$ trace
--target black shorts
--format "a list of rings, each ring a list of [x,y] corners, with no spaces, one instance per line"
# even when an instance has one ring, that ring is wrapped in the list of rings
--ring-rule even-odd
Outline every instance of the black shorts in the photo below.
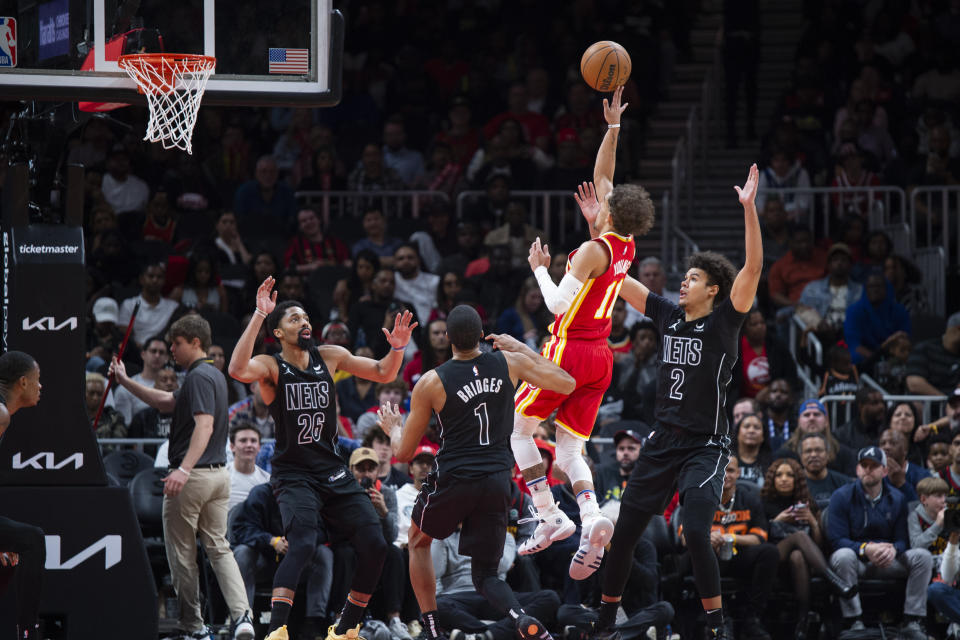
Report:
[[[334,542],[349,540],[360,526],[367,525],[381,526],[379,518],[368,495],[360,486],[348,468],[344,467],[329,474],[311,474],[287,473],[271,476],[271,483],[282,517],[284,532],[289,532],[294,520],[304,526],[326,530],[329,541]]]
[[[684,429],[657,424],[655,433],[645,441],[622,496],[623,504],[645,512],[661,514],[669,503],[675,491],[679,490],[681,503],[692,491],[715,499],[719,505],[725,471],[730,454],[730,439],[726,436],[714,436],[693,433]]]
[[[498,561],[502,556],[508,520],[508,511],[511,493],[512,472],[504,471],[486,477],[466,479],[431,472],[422,487],[416,499],[411,515],[412,521],[428,536],[435,539],[446,539],[462,523],[459,546],[459,554],[487,561]]]

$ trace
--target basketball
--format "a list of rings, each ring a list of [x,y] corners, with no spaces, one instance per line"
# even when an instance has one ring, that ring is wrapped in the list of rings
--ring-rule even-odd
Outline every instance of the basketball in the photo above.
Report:
[[[632,70],[632,63],[630,57],[625,48],[613,41],[600,41],[591,45],[583,54],[580,65],[581,74],[588,85],[599,92],[611,92],[626,83]]]

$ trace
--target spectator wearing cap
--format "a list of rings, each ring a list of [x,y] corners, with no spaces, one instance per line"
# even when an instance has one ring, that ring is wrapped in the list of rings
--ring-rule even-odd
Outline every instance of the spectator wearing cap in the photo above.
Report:
[[[808,227],[798,226],[791,230],[789,242],[789,251],[772,265],[768,278],[768,285],[771,302],[778,308],[791,309],[799,300],[804,288],[811,282],[823,277],[826,264],[826,254],[824,250],[814,246],[812,233]]]
[[[960,311],[948,317],[944,334],[940,337],[921,342],[915,345],[907,361],[906,382],[908,390],[911,394],[928,395],[947,395],[960,385]]]
[[[410,303],[414,307],[418,318],[425,319],[429,317],[431,311],[437,304],[436,293],[440,278],[439,276],[422,270],[421,260],[417,247],[413,243],[408,242],[398,245],[393,254],[395,273],[395,284],[394,288],[396,299]]]
[[[128,152],[123,145],[116,145],[107,156],[106,163],[106,172],[103,177],[101,187],[104,198],[113,208],[118,217],[133,212],[141,212],[145,211],[149,196],[149,188],[144,180],[130,173],[131,166]]]
[[[415,245],[421,258],[421,267],[430,273],[441,274],[440,268],[442,259],[454,254],[457,250],[457,240],[455,230],[451,224],[450,207],[444,203],[435,202],[426,207],[426,229],[412,233],[408,241]]]
[[[505,223],[487,233],[484,239],[485,246],[509,245],[511,253],[511,267],[515,269],[523,267],[527,261],[530,246],[538,237],[546,240],[545,233],[529,224],[527,207],[519,200],[510,200],[506,208]]]
[[[433,468],[437,450],[432,445],[421,445],[416,450],[409,464],[409,470],[412,481],[399,487],[396,492],[398,519],[398,534],[394,544],[401,548],[407,547],[408,535],[411,519],[412,510],[417,497],[428,475]]]
[[[321,335],[321,343],[323,344],[340,346],[352,351],[352,344],[350,332],[348,326],[343,322],[339,320],[333,320],[322,327]],[[353,375],[339,369],[334,375],[334,382],[337,383]]]
[[[829,333],[835,336],[842,329],[848,308],[862,296],[863,288],[861,284],[851,280],[850,275],[853,262],[851,250],[847,244],[838,241],[828,249],[826,254],[827,276],[810,282],[804,287],[797,303],[797,313],[802,315],[806,309],[816,312],[816,316],[803,316],[815,319],[819,316],[819,324],[807,327],[820,333]]]
[[[365,445],[352,451],[349,461],[350,470],[370,498],[374,508],[381,520],[384,538],[388,547],[380,582],[371,599],[370,611],[374,615],[382,615],[388,622],[392,635],[399,640],[411,640],[405,626],[400,620],[400,612],[405,583],[407,579],[401,550],[394,544],[398,535],[398,505],[395,487],[382,482],[377,476],[381,460],[377,452]],[[336,545],[334,552],[340,563],[345,565],[343,571],[337,573],[342,576],[352,576],[356,567],[355,553],[349,542]],[[346,594],[347,588],[334,592]],[[389,437],[386,444],[389,450]]]
[[[388,168],[393,170],[399,178],[407,187],[411,187],[424,172],[424,159],[421,153],[406,146],[407,136],[403,117],[398,114],[388,118],[384,125],[383,132],[383,164]]]
[[[93,322],[88,323],[87,360],[86,369],[92,371],[101,370],[118,350],[123,338],[124,331],[117,325],[119,309],[118,303],[113,298],[101,297],[94,302],[92,310]],[[139,348],[132,342],[128,342],[123,358],[124,362],[128,368],[140,368],[142,364]]]
[[[840,145],[837,154],[837,161],[835,167],[835,175],[830,186],[845,189],[851,189],[851,193],[836,193],[831,196],[834,209],[842,214],[849,213],[854,213],[865,219],[869,213],[869,204],[870,200],[863,189],[880,185],[879,176],[864,167],[865,156],[863,149],[853,142],[847,142]]]
[[[818,464],[813,480],[823,480],[827,473],[821,473],[821,466],[845,475],[847,477],[854,472],[856,464],[856,451],[838,440],[831,432],[830,422],[825,406],[816,398],[809,398],[801,403],[798,410],[796,428],[781,448],[773,453],[774,458],[788,457],[800,460],[803,464],[803,441],[808,434],[822,435],[824,446],[822,465]]]
[[[892,284],[886,280],[881,272],[875,271],[868,276],[860,299],[848,308],[843,327],[844,338],[849,350],[854,364],[859,364],[864,360],[874,356],[888,338],[898,332],[911,333],[911,321],[907,310],[897,302]]]
[[[847,583],[856,584],[861,576],[906,578],[906,595],[904,605],[905,623],[901,629],[901,637],[913,640],[926,640],[927,636],[922,622],[927,612],[927,586],[930,581],[933,563],[931,554],[925,549],[910,549],[907,524],[907,502],[902,493],[883,481],[887,473],[887,456],[880,447],[871,446],[859,450],[856,472],[858,480],[837,490],[831,498],[828,509],[827,536],[834,551],[830,558],[831,568]],[[856,595],[839,601],[845,625],[852,630],[864,630],[860,597]]]
[[[644,439],[636,429],[624,429],[616,432],[614,436],[615,454],[615,461],[598,466],[594,472],[594,478],[598,500],[601,505],[610,500],[620,500],[630,474],[634,467],[639,456]]]

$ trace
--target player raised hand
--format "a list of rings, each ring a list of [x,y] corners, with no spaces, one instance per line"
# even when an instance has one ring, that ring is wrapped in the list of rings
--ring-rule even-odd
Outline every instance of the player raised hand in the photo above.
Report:
[[[596,196],[595,188],[593,182],[584,182],[578,186],[578,191],[574,193],[574,197],[586,222],[592,228],[601,209],[600,204]]]
[[[627,107],[629,103],[625,103],[621,105],[622,96],[624,87],[620,85],[613,93],[612,101],[608,101],[605,97],[603,100],[604,117],[608,125],[619,124],[621,115]]]
[[[402,426],[402,417],[398,405],[384,402],[377,412],[377,424],[389,437],[393,428]]]
[[[256,307],[263,313],[268,314],[272,312],[276,305],[278,291],[272,291],[275,284],[275,280],[272,276],[268,276],[258,288],[256,296]]]
[[[540,266],[549,267],[551,260],[547,244],[541,246],[541,242],[538,236],[531,245],[529,252],[528,261],[533,272]]]
[[[392,331],[388,332],[386,328],[382,328],[388,342],[394,350],[402,350],[409,343],[413,329],[418,326],[418,322],[412,322],[413,314],[408,310],[404,310],[403,313],[397,313],[394,319],[394,327]]]
[[[488,334],[485,338],[493,343],[493,347],[502,351],[517,352],[525,351],[530,348],[509,334]]]
[[[739,200],[742,205],[754,204],[755,198],[757,193],[759,178],[759,171],[755,162],[750,168],[747,180],[743,187],[735,186],[734,187],[738,194]]]

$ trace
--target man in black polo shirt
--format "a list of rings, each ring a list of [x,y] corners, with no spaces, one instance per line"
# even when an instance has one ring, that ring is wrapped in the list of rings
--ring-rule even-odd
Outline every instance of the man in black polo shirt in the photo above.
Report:
[[[170,474],[165,478],[162,516],[165,542],[173,583],[180,602],[180,638],[208,638],[210,631],[203,623],[199,598],[199,574],[196,558],[196,543],[198,531],[235,625],[234,639],[253,640],[254,632],[242,576],[226,538],[230,480],[225,453],[228,432],[226,379],[205,356],[211,342],[210,324],[199,315],[189,314],[176,321],[170,328],[171,351],[176,362],[187,374],[180,389],[174,392],[143,386],[127,376],[123,363],[114,358],[110,372],[122,386],[149,405],[165,413],[173,412],[169,441]]]
[[[960,384],[960,311],[948,317],[945,331],[942,337],[924,341],[914,346],[907,362],[906,379],[907,388],[910,393],[925,395],[947,395]]]

